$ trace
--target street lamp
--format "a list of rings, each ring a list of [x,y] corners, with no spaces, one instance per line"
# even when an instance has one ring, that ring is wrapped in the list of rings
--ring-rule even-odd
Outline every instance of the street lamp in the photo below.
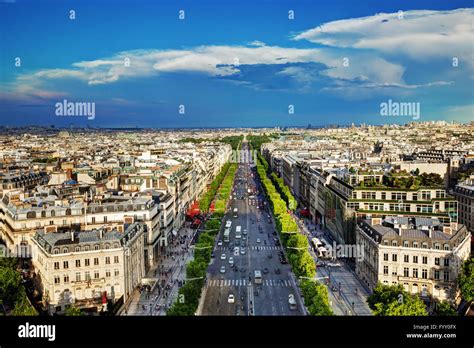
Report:
[[[285,247],[288,249],[301,250],[306,250],[309,248],[301,247],[287,247],[289,246]]]
[[[207,249],[209,248],[213,248],[214,246],[198,247],[194,246],[196,245],[193,245],[189,246],[189,248],[193,248],[197,250]]]
[[[322,279],[326,279],[330,278],[328,276],[320,277],[307,277],[301,276],[298,278],[305,279],[315,281],[317,281]]]

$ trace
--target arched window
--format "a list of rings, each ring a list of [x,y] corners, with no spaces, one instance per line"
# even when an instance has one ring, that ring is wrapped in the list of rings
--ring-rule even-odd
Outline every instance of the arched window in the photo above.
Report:
[[[36,218],[36,213],[35,211],[31,211],[27,213],[27,219],[31,219]]]
[[[60,251],[59,248],[56,248],[53,250],[53,254],[59,254]]]
[[[75,247],[75,252],[80,252],[80,247],[78,246]]]
[[[69,251],[70,250],[66,247],[64,248],[63,249],[63,253],[68,253]]]

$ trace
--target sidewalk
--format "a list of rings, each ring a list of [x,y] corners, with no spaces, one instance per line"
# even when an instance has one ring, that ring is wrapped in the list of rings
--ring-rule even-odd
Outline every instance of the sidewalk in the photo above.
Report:
[[[186,263],[193,259],[193,249],[188,246],[195,231],[188,228],[183,228],[179,230],[177,235],[170,238],[170,242],[168,246],[163,248],[162,256],[158,259],[156,263],[148,272],[146,278],[157,278],[157,283],[152,292],[145,288],[140,291],[136,291],[128,307],[123,311],[123,315],[165,315],[166,309],[169,308],[177,294],[179,288],[186,276]]]
[[[370,293],[364,285],[359,280],[353,271],[347,264],[345,259],[338,259],[340,266],[336,267],[317,267],[318,276],[329,277],[329,283],[326,285],[328,289],[329,298],[333,312],[337,315],[373,315],[366,301]],[[330,243],[334,242],[329,232],[320,228],[307,219],[299,217],[295,215],[295,219],[301,231],[307,236],[310,247],[311,245],[311,238],[316,237],[324,237]],[[310,253],[317,263],[318,257],[311,246]]]

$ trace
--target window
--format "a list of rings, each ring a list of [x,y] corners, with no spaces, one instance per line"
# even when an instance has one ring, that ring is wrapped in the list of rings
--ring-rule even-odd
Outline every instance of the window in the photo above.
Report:
[[[422,262],[423,264],[427,264],[428,262],[428,258],[425,256],[422,257]]]
[[[425,241],[424,243],[423,241],[422,246],[423,249],[427,249],[428,247],[428,245]]]
[[[384,266],[383,269],[383,271],[384,275],[388,275],[388,266]]]
[[[423,279],[427,279],[427,271],[428,273],[427,269],[422,269],[422,277]]]
[[[384,261],[388,261],[389,257],[388,253],[384,253]]]
[[[85,266],[87,266],[85,267],[90,266],[90,260],[88,259],[83,260],[85,261]]]
[[[94,271],[94,279],[99,279],[99,271]]]
[[[63,263],[63,267],[64,269],[68,269],[68,261],[64,261]]]
[[[434,246],[434,247],[436,250],[440,250],[440,244],[436,243]]]
[[[99,265],[99,259],[98,258],[94,258],[94,265]]]
[[[450,244],[444,244],[444,250],[446,251],[450,250],[449,245]]]
[[[64,277],[64,283],[69,283],[69,277],[70,276],[66,275]]]
[[[445,282],[449,282],[450,280],[450,272],[448,271],[444,271],[444,280]]]
[[[60,268],[59,263],[60,262],[54,262],[54,269],[57,270]]]
[[[440,274],[439,270],[435,270],[434,273],[434,278],[435,280],[439,280],[440,278]]]
[[[54,249],[53,253],[55,254],[59,254],[59,249]]]
[[[412,273],[414,278],[418,278],[418,270],[417,268],[413,268]]]
[[[418,242],[413,242],[413,248],[418,248]]]
[[[111,275],[111,274],[110,270],[106,270],[106,277],[110,277]]]
[[[450,259],[446,258],[444,260],[444,265],[445,267],[449,267],[449,260]]]
[[[60,284],[60,277],[59,276],[55,276],[54,279],[54,283],[56,284]]]
[[[110,264],[110,257],[106,257],[105,259],[105,263],[108,264]]]
[[[94,248],[94,250],[99,250],[100,248],[100,246],[99,245],[95,245]]]
[[[397,254],[392,254],[392,260],[393,262],[397,262]]]
[[[76,260],[75,263],[76,263],[76,267],[81,267],[80,260]]]
[[[398,271],[397,267],[393,267],[392,270],[392,274],[393,276],[397,276],[398,272]]]
[[[92,224],[95,224],[96,222],[96,218],[94,217],[92,217]]]
[[[404,262],[407,263],[409,262],[409,255],[404,255]]]
[[[87,271],[85,273],[85,280],[88,281],[92,278],[90,278],[90,273],[91,272]]]
[[[392,246],[397,246],[397,241],[395,240],[392,241]]]
[[[418,263],[418,256],[413,256],[413,263]]]
[[[69,249],[67,248],[63,248],[63,253],[68,253],[69,251]]]
[[[81,274],[82,273],[78,272],[76,274],[76,282],[80,282],[81,280]]]
[[[114,263],[119,263],[119,257],[118,256],[114,256]]]
[[[80,247],[78,246],[75,247],[75,252],[80,252]]]
[[[114,271],[114,276],[119,276],[119,271],[120,270],[116,269]]]
[[[437,258],[436,256],[435,261],[435,265],[439,266],[440,264],[440,258]]]
[[[404,247],[409,247],[409,242],[408,241],[404,241],[403,244]]]
[[[409,268],[405,267],[404,270],[404,277],[409,277]]]

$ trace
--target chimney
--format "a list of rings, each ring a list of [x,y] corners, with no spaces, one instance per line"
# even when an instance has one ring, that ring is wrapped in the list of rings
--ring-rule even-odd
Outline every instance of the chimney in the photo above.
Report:
[[[67,169],[66,173],[68,181],[69,180],[73,179],[72,178],[72,171],[71,169]]]
[[[99,231],[99,238],[102,239],[103,239],[103,228],[100,228]]]
[[[443,226],[443,233],[450,234],[452,234],[452,228],[449,226]]]
[[[75,232],[73,231],[70,232],[71,236],[71,241],[74,242],[75,240]]]
[[[456,232],[457,231],[459,227],[457,222],[452,222],[451,221],[450,226],[453,232]]]
[[[430,239],[432,238],[433,228],[433,226],[429,226],[428,231],[428,235]]]

